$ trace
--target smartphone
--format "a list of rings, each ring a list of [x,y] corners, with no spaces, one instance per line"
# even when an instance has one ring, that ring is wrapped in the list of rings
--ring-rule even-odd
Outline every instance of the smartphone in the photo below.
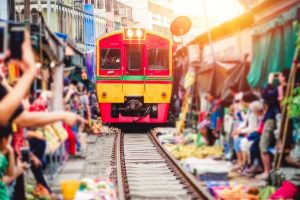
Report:
[[[7,24],[4,22],[0,22],[0,57],[4,56],[6,52],[7,48],[8,35],[7,32]]]
[[[22,147],[21,149],[22,161],[25,162],[30,163],[29,151],[30,151],[28,147]]]
[[[22,45],[24,41],[25,26],[12,26],[10,29],[10,40],[9,47],[11,55],[11,59],[21,60],[22,56]]]

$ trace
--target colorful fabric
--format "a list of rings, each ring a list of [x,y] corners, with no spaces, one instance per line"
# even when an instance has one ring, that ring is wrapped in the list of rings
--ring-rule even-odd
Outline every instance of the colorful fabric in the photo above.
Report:
[[[298,10],[297,12],[298,7],[295,7],[266,23],[259,26],[254,29],[253,34],[253,49],[251,66],[250,71],[248,75],[248,82],[250,86],[254,88],[258,88],[266,85],[266,78],[268,74],[290,68],[292,64],[295,51],[295,45],[297,38],[298,27],[293,24],[293,21],[299,17]]]
[[[282,199],[293,199],[295,198],[298,191],[297,186],[292,183],[289,181],[284,181],[279,189],[273,193],[269,199],[273,200]]]
[[[67,132],[68,134],[68,141],[67,139],[68,145],[68,153],[71,155],[75,155],[76,151],[76,141],[75,134],[72,130],[71,127],[65,124],[63,124],[63,126]]]
[[[221,101],[220,100],[216,100],[212,103],[211,116],[211,128],[214,129],[220,130],[222,125],[223,117],[223,109],[221,105]]]
[[[7,191],[6,186],[2,180],[2,179],[5,174],[6,170],[8,166],[8,162],[6,158],[3,154],[0,153],[0,199],[3,200],[9,200],[9,197]]]
[[[16,153],[20,158],[21,154],[21,149],[23,145],[24,141],[23,130],[22,128],[17,128],[17,130],[15,133],[14,131],[12,145],[14,150],[15,150]]]
[[[30,112],[34,112],[33,111],[37,112],[41,112],[46,111],[47,107],[47,99],[45,95],[46,94],[41,94],[32,104],[29,109]]]

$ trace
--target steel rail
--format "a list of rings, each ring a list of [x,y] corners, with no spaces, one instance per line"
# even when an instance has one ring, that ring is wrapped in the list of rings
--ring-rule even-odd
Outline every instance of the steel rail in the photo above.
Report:
[[[118,199],[121,200],[125,200],[125,196],[123,182],[124,178],[122,172],[122,162],[123,162],[121,158],[122,154],[124,157],[123,153],[124,153],[121,148],[122,142],[121,140],[122,134],[120,131],[117,135],[117,139],[116,152],[117,156],[116,154],[117,160],[116,158],[117,164],[116,162],[117,177],[119,177],[123,180],[117,180],[118,192]]]
[[[192,189],[192,191],[193,195],[201,197],[204,199],[210,200],[214,200],[214,198],[209,193],[209,192],[200,187],[200,183],[195,179],[195,177],[188,173],[184,171],[180,165],[180,164],[168,151],[165,147],[161,144],[156,136],[156,132],[152,131],[150,131],[150,132],[148,135],[151,141],[153,141],[155,146],[159,147],[161,155],[170,162],[171,162],[171,165],[175,167],[177,172],[179,172],[179,173],[185,181]]]

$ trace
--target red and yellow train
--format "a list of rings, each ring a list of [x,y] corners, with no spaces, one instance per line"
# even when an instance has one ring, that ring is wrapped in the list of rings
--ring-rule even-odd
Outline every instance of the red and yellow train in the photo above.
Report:
[[[173,80],[172,73],[172,40],[165,36],[148,30],[137,28],[131,28],[118,31],[107,34],[101,37],[96,40],[96,88],[101,114],[102,121],[105,123],[166,123],[167,121],[172,91],[172,84]]]

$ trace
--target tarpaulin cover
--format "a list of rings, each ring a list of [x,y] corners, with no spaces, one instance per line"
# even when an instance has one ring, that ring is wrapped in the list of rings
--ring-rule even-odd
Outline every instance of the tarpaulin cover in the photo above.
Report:
[[[227,96],[228,88],[232,86],[236,86],[239,91],[247,91],[249,88],[246,78],[249,70],[249,63],[239,62],[214,62],[200,69],[197,75],[197,82],[196,82],[199,94],[209,91],[220,97],[224,97]]]
[[[297,37],[298,27],[295,22],[298,17],[299,6],[298,6],[279,16],[273,19],[266,23],[255,28],[253,32],[253,42],[252,57],[251,69],[248,76],[248,81],[250,86],[254,88],[260,88],[264,86],[267,82],[268,78],[268,74],[272,72],[278,72],[291,67],[295,50],[295,44]]]

